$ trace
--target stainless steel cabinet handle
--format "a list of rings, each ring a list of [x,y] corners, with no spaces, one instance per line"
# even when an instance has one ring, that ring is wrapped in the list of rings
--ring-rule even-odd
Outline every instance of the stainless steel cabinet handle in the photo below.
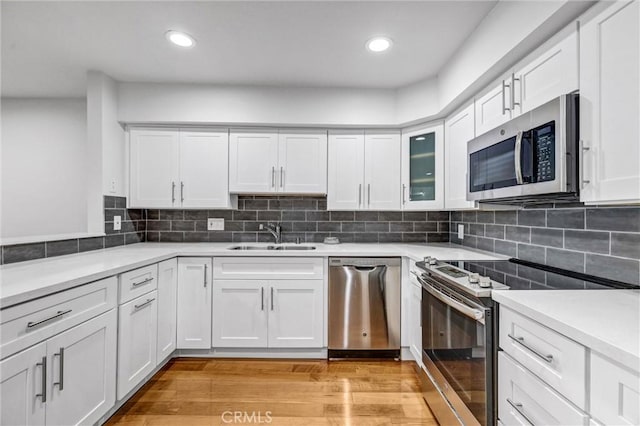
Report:
[[[63,311],[59,311],[54,315],[48,318],[35,322],[28,322],[26,327],[29,329],[36,327],[45,323],[61,317],[73,311],[70,308],[69,310]]]
[[[515,110],[515,106],[521,106],[521,104],[515,102],[515,81],[521,82],[520,78],[515,78],[515,74],[513,73],[512,72],[511,79],[511,110]]]
[[[270,295],[271,311],[275,310],[274,309],[274,289],[272,286],[270,289]]]
[[[41,397],[41,400],[43,403],[47,401],[47,391],[46,393],[47,388],[46,384],[47,376],[47,358],[45,355],[43,358],[42,356],[42,360],[40,363],[36,363],[36,366],[41,366],[42,368],[41,373],[41,381],[42,379],[41,388],[41,393],[35,395],[35,397]]]
[[[264,287],[261,287],[261,311],[264,311]]]
[[[515,167],[516,181],[518,185],[523,185],[522,165],[521,161],[522,157],[522,142],[523,132],[519,130],[516,137],[515,148],[515,159],[514,157],[515,163]]]
[[[508,333],[508,337],[525,348],[526,349],[541,359],[548,363],[553,363],[553,356],[549,354],[545,355],[525,342],[524,337],[516,337]]]
[[[148,305],[154,301],[155,299],[155,298],[147,299],[147,300],[141,304],[137,305],[134,305],[134,309],[138,310]]]
[[[530,425],[535,426],[535,424],[524,414],[523,409],[523,404],[521,403],[516,403],[511,400],[512,399],[506,398],[507,402],[515,409],[517,413],[525,419]]]
[[[404,183],[402,186],[402,203],[403,205],[406,204],[406,199],[405,195],[406,191],[406,186]]]
[[[181,182],[181,203],[185,202],[184,201],[184,182]]]
[[[362,203],[362,184],[359,184],[358,189],[358,206],[360,207]]]
[[[132,287],[136,287],[142,285],[143,285],[153,280],[155,278],[151,277],[149,277],[139,282],[136,282],[132,283]]]
[[[59,381],[53,383],[54,386],[58,386],[60,391],[64,390],[64,347],[61,347],[59,353],[54,354],[54,356],[58,356],[59,358]]]
[[[204,264],[204,286],[206,289],[207,285],[207,275],[208,265],[206,264]]]
[[[511,109],[506,106],[506,88],[510,86],[507,84],[506,83],[504,79],[502,81],[502,115],[503,115],[508,111]]]
[[[176,185],[175,182],[172,181],[172,204],[175,203],[175,189]]]
[[[585,187],[583,186],[591,183],[589,179],[584,179],[584,167],[585,163],[584,158],[586,152],[590,151],[590,147],[585,147],[584,145],[584,141],[580,139],[580,148],[581,158],[579,163],[581,180],[581,189]]]
[[[284,180],[284,171],[283,167],[280,167],[280,188],[283,188]]]
[[[369,182],[367,192],[368,202],[368,206],[372,205],[371,204],[371,185]]]
[[[271,186],[274,187],[275,187],[275,166],[272,166],[272,171],[271,175],[272,179]]]

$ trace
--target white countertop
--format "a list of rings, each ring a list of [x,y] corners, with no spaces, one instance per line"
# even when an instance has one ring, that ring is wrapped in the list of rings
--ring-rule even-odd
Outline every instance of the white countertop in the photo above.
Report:
[[[535,290],[513,291],[504,290],[492,292],[492,298],[499,303],[533,319],[574,340],[636,371],[640,371],[640,290]]]
[[[225,256],[244,257],[281,256],[296,257],[361,256],[367,257],[384,256],[399,256],[419,260],[428,255],[443,260],[486,260],[507,259],[504,256],[470,249],[457,245],[441,244],[374,244],[358,243],[333,245],[313,244],[317,250],[301,251],[258,250],[228,250],[229,247],[242,245],[237,243],[140,243],[133,245],[5,265],[0,266],[0,307],[3,308],[127,271],[139,267],[178,256]],[[271,244],[245,244],[266,246]]]

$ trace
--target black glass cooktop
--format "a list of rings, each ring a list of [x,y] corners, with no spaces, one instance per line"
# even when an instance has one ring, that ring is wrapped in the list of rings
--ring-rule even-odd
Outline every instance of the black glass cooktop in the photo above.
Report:
[[[467,271],[490,277],[493,280],[508,286],[513,290],[542,290],[559,289],[563,290],[580,289],[640,289],[640,286],[619,281],[594,276],[549,266],[516,259],[498,261],[451,261],[445,262]]]

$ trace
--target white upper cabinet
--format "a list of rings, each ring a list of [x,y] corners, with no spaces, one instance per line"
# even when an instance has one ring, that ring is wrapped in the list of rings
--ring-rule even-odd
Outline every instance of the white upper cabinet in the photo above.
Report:
[[[639,1],[620,1],[594,6],[581,21],[580,47],[580,135],[582,142],[582,177],[581,200],[589,204],[604,204],[635,203],[640,201],[640,145],[638,132],[640,116],[640,88],[639,84],[640,66]]]
[[[326,132],[312,131],[281,132],[255,131],[232,131],[230,142],[230,191],[236,193],[278,193],[301,194],[326,194],[327,140]]]
[[[362,208],[362,195],[364,175],[364,132],[352,132],[330,133],[329,137],[328,180],[328,187],[327,200],[328,210],[354,210]]]
[[[398,132],[379,131],[366,134],[362,131],[342,131],[329,134],[328,193],[327,202],[329,210],[400,210],[400,136]]]
[[[130,134],[130,188],[129,201],[130,207],[157,207],[161,208],[174,206],[176,201],[176,186],[179,182],[179,132],[172,130],[165,130],[131,129]]]
[[[398,210],[400,206],[401,189],[400,182],[400,132],[372,132],[365,135],[365,151],[364,182],[366,186],[366,191],[363,195],[363,207],[368,210]]]
[[[278,159],[278,137],[277,133],[253,131],[232,131],[230,135],[230,180],[229,184],[231,192],[244,193],[268,193],[277,191],[276,171]]]
[[[228,132],[224,130],[183,131],[175,129],[131,129],[130,134],[130,185],[129,207],[140,208],[231,208],[228,187]]]
[[[516,65],[512,81],[514,92],[511,103],[516,115],[529,111],[549,101],[558,96],[578,90],[578,36],[576,22],[565,28],[522,61]]]
[[[403,210],[443,209],[444,205],[444,148],[443,125],[439,124],[414,131],[402,133],[402,206]]]
[[[475,135],[480,135],[499,126],[512,118],[531,110],[558,96],[572,92],[578,89],[578,46],[577,25],[573,23],[559,32],[504,74],[501,79],[484,90],[475,98]]]
[[[466,201],[467,183],[467,144],[475,135],[474,119],[475,115],[474,105],[470,104],[462,110],[445,120],[445,200],[444,207],[447,209],[469,209],[477,207],[475,201]]]

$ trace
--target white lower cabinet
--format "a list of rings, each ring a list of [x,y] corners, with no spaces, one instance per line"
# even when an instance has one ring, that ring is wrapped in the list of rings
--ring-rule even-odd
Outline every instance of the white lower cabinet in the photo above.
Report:
[[[176,348],[181,349],[211,349],[212,305],[212,258],[193,257],[195,258],[178,258],[177,308],[177,322],[176,329],[177,339]]]
[[[177,299],[177,277],[178,271],[177,260],[175,258],[158,263],[158,270],[157,298],[158,314],[157,339],[157,353],[156,358],[158,363],[162,361],[172,354],[176,347],[176,321]]]
[[[0,423],[4,425],[63,425],[92,424],[99,420],[115,403],[116,366],[117,316],[115,308],[101,315],[54,336],[44,342],[29,348],[0,362]]]
[[[505,426],[512,425],[526,425],[530,424],[543,425],[585,425],[588,419],[587,415],[534,375],[503,352],[499,352],[498,361],[499,374],[498,393],[498,407],[500,419]]]
[[[266,347],[268,342],[267,329],[267,320],[268,314],[265,297],[265,282],[253,280],[215,280],[213,287],[213,330],[212,343],[213,347]]]
[[[409,335],[409,348],[418,365],[422,365],[422,315],[421,311],[422,293],[422,287],[413,276],[410,280],[409,288],[410,288],[408,320],[410,325],[408,329]]]
[[[125,396],[150,373],[156,366],[158,311],[157,291],[153,291],[128,302],[119,307],[118,359],[118,388],[117,396],[120,400]]]
[[[315,348],[323,346],[323,280],[299,280],[283,281],[271,281],[269,285],[268,346],[276,348]]]
[[[590,412],[598,421],[608,425],[640,425],[640,373],[621,366],[616,362],[592,351],[590,367],[590,396]]]

